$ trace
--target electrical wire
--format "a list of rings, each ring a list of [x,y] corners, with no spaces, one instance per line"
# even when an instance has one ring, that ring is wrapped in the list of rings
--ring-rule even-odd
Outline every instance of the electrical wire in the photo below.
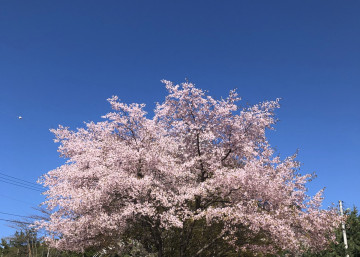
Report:
[[[39,189],[30,187],[20,184],[16,183],[17,182],[3,180],[3,178],[0,178],[0,182],[4,182],[5,183],[14,185],[20,187],[35,191],[40,192],[44,192],[44,191]]]
[[[19,215],[5,212],[1,212],[0,210],[0,214],[3,214],[13,216],[25,218],[30,218],[27,216]]]
[[[0,197],[7,198],[14,201],[21,202],[23,203],[31,206],[35,204],[33,203],[32,203],[22,200],[16,198],[0,193]]]
[[[1,182],[5,183],[24,188],[25,189],[31,190],[39,192],[44,192],[43,187],[33,182],[31,182],[12,176],[8,175],[4,173],[0,172],[0,182]],[[11,223],[29,225],[33,223],[23,221],[6,219],[0,218],[0,221],[10,222]],[[30,218],[27,216],[21,215],[5,212],[1,212],[0,210],[0,214],[12,216],[22,218]]]
[[[31,190],[37,191],[40,192],[44,192],[43,187],[33,182],[31,182],[5,174],[5,173],[0,172],[0,182],[11,184],[16,186],[25,188]]]
[[[12,176],[8,175],[4,173],[0,172],[0,177],[1,175],[4,176],[17,180],[21,181],[25,183],[30,184],[30,185],[39,187],[40,185],[36,183],[28,181]]]
[[[29,225],[33,223],[19,221],[4,219],[0,218],[0,221],[4,221],[14,223],[25,224]]]

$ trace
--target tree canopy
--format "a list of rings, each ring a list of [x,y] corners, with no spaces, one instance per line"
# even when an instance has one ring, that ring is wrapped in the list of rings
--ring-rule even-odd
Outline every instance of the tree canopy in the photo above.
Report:
[[[345,224],[348,246],[348,250],[345,249],[343,233],[340,225],[335,232],[336,236],[336,241],[332,242],[329,248],[323,251],[314,253],[309,252],[303,255],[306,257],[327,257],[346,256],[347,254],[351,257],[360,256],[360,217],[358,211],[355,206],[350,212],[349,208],[345,213],[346,220]]]
[[[231,91],[226,99],[217,100],[188,82],[177,85],[164,80],[168,92],[165,101],[156,105],[152,119],[147,116],[144,104],[124,104],[115,96],[109,99],[113,111],[103,116],[106,121],[86,123],[86,127],[73,131],[63,126],[53,130],[62,156],[67,160],[65,164],[43,175],[42,182],[48,189],[46,193],[47,199],[44,204],[53,212],[49,221],[39,221],[38,226],[45,229],[48,234],[47,240],[51,246],[60,249],[83,251],[89,248],[105,249],[119,253],[126,253],[135,248],[141,249],[143,256],[237,256],[248,253],[258,253],[269,254],[278,252],[299,253],[309,249],[318,250],[324,249],[333,238],[332,233],[339,223],[339,217],[334,209],[321,210],[322,190],[312,197],[306,194],[306,184],[313,176],[308,174],[302,175],[298,172],[299,166],[295,155],[282,159],[275,155],[264,133],[275,124],[274,110],[279,107],[279,100],[263,102],[253,106],[240,108],[238,104],[240,99],[235,91]]]

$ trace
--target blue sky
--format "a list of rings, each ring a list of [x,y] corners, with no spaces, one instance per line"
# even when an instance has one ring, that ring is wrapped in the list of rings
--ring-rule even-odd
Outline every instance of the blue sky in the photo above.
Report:
[[[311,194],[325,186],[325,207],[342,199],[347,207],[360,206],[359,190],[360,96],[360,1],[320,1],[0,1],[0,172],[33,182],[41,175],[63,163],[59,157],[49,129],[61,124],[74,128],[82,126],[84,121],[99,121],[110,109],[106,99],[116,94],[125,102],[144,102],[151,111],[155,102],[163,100],[166,93],[160,79],[182,82],[186,78],[215,97],[226,96],[230,89],[237,88],[245,103],[255,103],[280,97],[282,108],[277,111],[278,123],[275,131],[269,133],[270,141],[282,158],[291,155],[298,149],[302,173],[316,172],[319,177],[308,186]],[[38,192],[0,182],[0,212],[27,215],[34,213],[31,207],[39,204],[44,199]],[[0,237],[14,233],[4,221],[0,221]],[[15,217],[0,214],[0,219],[11,219]]]

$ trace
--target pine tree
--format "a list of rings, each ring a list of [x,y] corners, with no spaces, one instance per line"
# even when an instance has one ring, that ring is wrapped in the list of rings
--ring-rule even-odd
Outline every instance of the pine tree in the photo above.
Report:
[[[347,216],[345,225],[348,245],[348,249],[349,250],[345,251],[344,239],[342,229],[340,225],[335,231],[336,237],[336,242],[332,243],[327,250],[320,253],[310,253],[304,254],[304,257],[326,257],[345,256],[349,253],[349,257],[355,257],[360,256],[360,216],[356,207],[354,207],[352,211],[345,211],[345,215]]]

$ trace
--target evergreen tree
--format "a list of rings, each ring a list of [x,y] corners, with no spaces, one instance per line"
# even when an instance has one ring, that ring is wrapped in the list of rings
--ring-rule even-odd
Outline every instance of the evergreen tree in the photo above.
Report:
[[[345,251],[344,239],[341,226],[335,231],[336,235],[336,242],[331,244],[328,250],[324,251],[320,253],[308,253],[303,256],[306,257],[326,257],[345,256],[349,253],[349,257],[353,257],[360,256],[360,216],[356,207],[354,207],[352,211],[346,211],[344,215],[347,215],[346,223],[345,223],[348,245],[348,249],[349,250]]]

